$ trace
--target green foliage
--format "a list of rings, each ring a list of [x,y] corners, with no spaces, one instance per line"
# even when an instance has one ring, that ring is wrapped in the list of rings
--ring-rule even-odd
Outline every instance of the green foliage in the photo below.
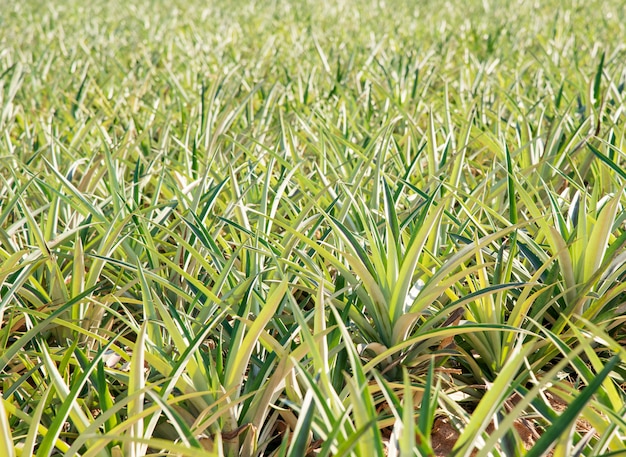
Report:
[[[45,2],[30,0],[3,5],[0,26],[0,456],[414,456],[620,455],[626,452],[626,307],[626,146],[624,111],[626,16],[621,2],[363,1],[233,1]]]

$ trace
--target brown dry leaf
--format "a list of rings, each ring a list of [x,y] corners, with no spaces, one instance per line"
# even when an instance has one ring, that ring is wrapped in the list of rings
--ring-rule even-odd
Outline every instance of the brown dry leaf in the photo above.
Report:
[[[207,436],[203,436],[198,439],[198,440],[204,449],[210,452],[214,452],[214,444],[213,439]]]
[[[241,426],[231,431],[223,431],[222,434],[223,439],[227,441],[231,441],[240,436],[243,432],[252,427],[252,424],[248,423]]]

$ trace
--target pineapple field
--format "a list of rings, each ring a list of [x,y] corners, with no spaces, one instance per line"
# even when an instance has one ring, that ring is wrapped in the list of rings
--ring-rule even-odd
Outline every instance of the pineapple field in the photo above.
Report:
[[[0,457],[137,457],[141,456],[298,457],[308,456],[407,457],[626,456],[626,9],[621,1],[373,0],[215,0],[59,1],[25,0],[0,4]]]

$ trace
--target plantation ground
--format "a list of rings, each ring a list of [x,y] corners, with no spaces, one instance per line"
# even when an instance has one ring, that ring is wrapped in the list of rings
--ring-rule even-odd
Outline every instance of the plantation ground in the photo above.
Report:
[[[626,455],[626,142],[624,124],[626,69],[626,14],[621,1],[560,2],[430,1],[179,1],[95,2],[26,0],[0,6],[0,456],[211,456],[444,456]]]

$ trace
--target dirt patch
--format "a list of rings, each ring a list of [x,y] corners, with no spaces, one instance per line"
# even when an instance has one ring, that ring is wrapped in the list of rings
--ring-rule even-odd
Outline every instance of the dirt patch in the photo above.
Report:
[[[435,420],[433,427],[433,431],[431,436],[433,449],[435,453],[436,457],[446,457],[450,455],[460,435],[460,434],[452,424],[448,418],[440,417]],[[529,450],[540,436],[534,426],[532,422],[525,419],[519,419],[514,422],[514,427],[522,441],[526,450]],[[487,433],[492,432],[494,428],[492,423],[487,428]],[[475,455],[477,450],[471,454]]]
[[[433,424],[433,429],[431,437],[432,441],[432,446],[436,457],[446,457],[450,455],[460,435],[458,431],[451,422],[449,418],[443,417],[438,417]],[[521,418],[514,421],[514,427],[521,440],[526,450],[530,450],[541,436],[543,427],[533,419]],[[558,393],[545,392],[545,395],[552,409],[559,414],[566,410],[569,405],[569,403],[558,395]],[[576,420],[576,430],[580,433],[585,434],[593,431],[592,425],[584,419],[580,418]],[[487,433],[491,433],[495,429],[492,422],[486,429]],[[515,405],[519,399],[514,397],[510,399],[512,405]],[[474,451],[471,455],[475,455],[478,451]],[[547,456],[552,456],[552,452],[550,452]]]

